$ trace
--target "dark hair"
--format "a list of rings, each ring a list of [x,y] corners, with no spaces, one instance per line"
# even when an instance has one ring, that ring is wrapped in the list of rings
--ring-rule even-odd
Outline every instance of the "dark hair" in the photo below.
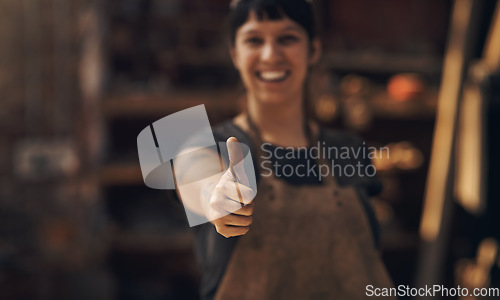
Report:
[[[254,11],[258,19],[262,21],[265,17],[271,20],[278,20],[287,17],[302,26],[307,33],[310,41],[312,41],[316,34],[315,23],[315,18],[310,0],[238,0],[232,9],[230,16],[230,41],[232,45],[234,45],[236,33],[239,27],[243,25],[248,19],[250,11]]]

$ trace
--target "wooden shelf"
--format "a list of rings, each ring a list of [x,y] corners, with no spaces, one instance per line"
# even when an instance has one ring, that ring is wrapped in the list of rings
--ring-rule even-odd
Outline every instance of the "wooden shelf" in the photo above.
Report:
[[[430,75],[435,75],[440,74],[442,66],[442,61],[440,58],[427,55],[416,55],[394,54],[389,53],[364,51],[345,52],[329,51],[324,54],[322,60],[326,66],[335,71],[361,72],[392,73],[400,73],[413,72]]]
[[[207,112],[212,112],[228,114],[238,113],[241,107],[241,103],[236,92],[216,92],[212,91],[202,92],[187,92],[167,94],[139,93],[116,94],[105,98],[102,102],[102,111],[105,117],[112,118],[120,117],[135,118],[158,116],[162,116],[198,105],[204,104],[206,108]]]
[[[437,101],[438,93],[430,90],[427,94],[418,99],[406,101],[397,101],[390,99],[386,93],[380,93],[370,98],[369,103],[375,117],[381,119],[414,120],[426,119],[424,120],[434,119],[436,114]]]
[[[137,185],[145,184],[144,183],[138,159],[135,161],[125,162],[108,165],[101,168],[98,175],[99,181],[102,186]]]
[[[111,96],[104,99],[102,106],[104,116],[111,118],[121,117],[136,118],[156,116],[162,116],[194,106],[204,104],[206,108],[207,112],[227,114],[234,114],[242,110],[244,102],[238,96],[236,92],[218,92],[208,91],[205,93],[179,93],[170,95],[141,93],[118,95]],[[370,98],[369,103],[372,110],[375,116],[380,118],[401,119],[417,119],[422,118],[427,119],[435,117],[437,100],[437,92],[430,92],[419,100],[403,101],[396,101],[392,100],[384,93],[380,93]]]

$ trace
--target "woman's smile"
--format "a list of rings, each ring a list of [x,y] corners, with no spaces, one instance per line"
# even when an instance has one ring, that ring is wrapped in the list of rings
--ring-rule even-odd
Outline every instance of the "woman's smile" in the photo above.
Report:
[[[290,71],[256,71],[256,76],[261,80],[265,82],[282,82],[288,78],[291,73]]]

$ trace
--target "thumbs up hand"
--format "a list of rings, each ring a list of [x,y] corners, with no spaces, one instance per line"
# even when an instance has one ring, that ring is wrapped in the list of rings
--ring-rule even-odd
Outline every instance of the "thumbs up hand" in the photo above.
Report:
[[[230,137],[226,142],[228,150],[229,160],[230,164],[228,169],[222,176],[215,188],[209,203],[209,218],[216,228],[217,232],[227,238],[229,237],[243,235],[247,233],[253,220],[254,205],[253,200],[257,192],[249,187],[249,181],[246,174],[243,161],[244,157],[242,150],[236,138]]]

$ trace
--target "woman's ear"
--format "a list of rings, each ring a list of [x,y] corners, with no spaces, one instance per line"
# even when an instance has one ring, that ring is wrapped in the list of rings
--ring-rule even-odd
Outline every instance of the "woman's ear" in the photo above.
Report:
[[[228,43],[228,47],[231,59],[233,64],[236,69],[238,69],[237,61],[236,57],[236,53],[234,45],[230,43]]]
[[[320,38],[314,38],[314,39],[311,43],[311,51],[309,60],[309,64],[311,65],[315,65],[319,60],[321,56],[322,51],[321,48],[321,41],[318,39]]]

